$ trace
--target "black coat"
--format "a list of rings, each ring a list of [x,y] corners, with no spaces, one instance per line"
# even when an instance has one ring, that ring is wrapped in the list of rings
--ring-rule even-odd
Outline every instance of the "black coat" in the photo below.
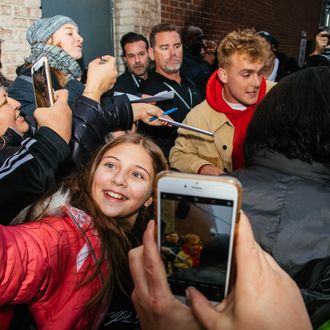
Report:
[[[73,105],[73,126],[72,137],[70,143],[74,163],[85,165],[95,151],[104,144],[107,133],[119,130],[128,130],[132,128],[133,122],[133,114],[130,102],[126,95],[122,95],[111,98],[107,98],[103,100],[103,105],[83,96],[79,97]]]
[[[7,145],[11,152],[16,151],[16,153],[7,159],[4,164],[0,168],[0,204],[1,216],[0,223],[6,225],[24,208],[35,201],[48,189],[56,185],[56,174],[60,168],[70,156],[70,149],[66,142],[56,133],[52,130],[46,127],[41,127],[34,137],[23,140],[21,147]],[[1,151],[1,155],[7,151]]]
[[[283,53],[279,53],[276,55],[279,61],[279,65],[275,81],[277,82],[288,75],[299,70],[300,70],[300,68],[298,64],[294,58],[287,55]]]
[[[243,209],[250,219],[256,239],[266,251],[270,253],[285,271],[296,280],[301,290],[310,315],[314,314],[318,308],[330,301],[330,167],[319,163],[310,164],[294,159],[289,159],[278,153],[265,152],[253,157],[248,163],[248,167],[232,173],[243,184]]]

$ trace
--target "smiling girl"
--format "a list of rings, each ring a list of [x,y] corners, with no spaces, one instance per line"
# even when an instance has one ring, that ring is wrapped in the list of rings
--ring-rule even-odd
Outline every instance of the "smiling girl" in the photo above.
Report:
[[[167,168],[167,163],[160,149],[151,141],[136,134],[127,134],[111,141],[100,150],[85,172],[69,181],[68,190],[70,204],[63,206],[56,216],[44,217],[39,221],[8,227],[0,226],[0,305],[27,303],[34,317],[38,328],[78,329],[97,328],[104,318],[103,326],[110,325],[119,327],[121,322],[127,323],[128,317],[131,323],[135,323],[135,315],[129,299],[132,288],[128,267],[127,254],[132,247],[138,245],[147,220],[143,213],[152,202],[152,188],[156,173]],[[125,320],[118,318],[118,314],[125,315]]]

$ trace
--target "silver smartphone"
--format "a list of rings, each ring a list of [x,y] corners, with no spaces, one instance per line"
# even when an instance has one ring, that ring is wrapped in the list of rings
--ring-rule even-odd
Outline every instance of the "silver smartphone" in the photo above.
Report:
[[[31,73],[35,98],[36,107],[51,107],[54,103],[54,95],[52,85],[51,77],[47,57],[44,56],[37,61],[31,68]]]
[[[155,185],[155,190],[157,229],[157,240],[168,277],[168,281],[173,293],[180,298],[185,297],[185,289],[190,286],[196,287],[211,301],[220,302],[229,292],[232,285],[233,275],[233,250],[236,224],[239,218],[242,189],[239,181],[233,178],[222,176],[208,176],[167,171],[158,174]]]

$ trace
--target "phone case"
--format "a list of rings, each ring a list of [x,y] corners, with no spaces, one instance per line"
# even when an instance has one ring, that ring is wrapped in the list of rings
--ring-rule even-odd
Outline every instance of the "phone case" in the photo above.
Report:
[[[184,179],[189,180],[193,186],[195,181],[209,181],[221,184],[222,183],[229,184],[234,187],[237,192],[237,198],[236,209],[233,209],[236,215],[235,220],[235,224],[232,231],[233,235],[232,249],[229,244],[228,251],[232,253],[228,253],[228,258],[227,263],[231,265],[228,280],[227,278],[228,284],[226,286],[224,295],[230,291],[235,279],[235,268],[234,248],[234,244],[237,234],[237,230],[238,226],[241,203],[242,193],[242,188],[240,183],[237,179],[227,176],[210,176],[194,174],[189,174],[177,172],[169,171],[165,171],[158,174],[155,180],[154,185],[154,195],[155,209],[154,207],[155,214],[155,218],[157,222],[156,230],[155,234],[158,241],[158,245],[163,247],[163,246],[158,239],[163,238],[165,231],[162,233],[158,233],[160,226],[158,215],[158,207],[160,206],[158,202],[158,182],[164,178],[170,178],[174,180],[178,179],[179,180]],[[208,298],[215,301],[219,301],[219,300],[210,298],[211,296]],[[208,199],[212,198],[210,195],[206,198]],[[182,191],[179,195],[183,194]],[[226,272],[226,278],[228,275]]]
[[[51,77],[50,70],[47,57],[44,56],[38,60],[31,68],[31,78],[32,76],[34,94],[35,98],[35,102],[37,107],[48,107],[54,105],[54,97]],[[38,74],[37,71],[43,67],[44,69],[44,75],[42,75],[42,79],[45,79],[45,81],[38,81],[34,76]]]
[[[223,175],[224,176],[214,176],[195,174],[185,173],[168,170],[158,173],[154,182],[154,205],[158,205],[157,201],[158,199],[158,181],[164,177],[176,178],[181,179],[179,178],[195,180],[197,177],[207,181],[211,181],[224,182],[232,184],[235,186],[238,192],[238,200],[237,205],[240,209],[241,205],[242,195],[242,187],[240,182],[236,178]],[[157,218],[157,207],[154,207],[154,214],[156,220]],[[239,220],[239,210],[238,208],[237,213],[236,224]]]

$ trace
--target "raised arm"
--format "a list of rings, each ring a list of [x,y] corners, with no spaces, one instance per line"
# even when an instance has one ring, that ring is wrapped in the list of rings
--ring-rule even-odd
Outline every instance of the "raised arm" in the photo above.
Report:
[[[34,136],[23,141],[21,148],[4,162],[0,169],[0,207],[1,211],[0,224],[7,224],[25,207],[36,200],[48,189],[54,186],[56,173],[60,167],[70,155],[70,149],[68,144],[71,134],[71,111],[67,104],[67,91],[59,92],[57,100],[52,108],[41,108],[36,110],[34,114],[36,119],[41,127]]]

